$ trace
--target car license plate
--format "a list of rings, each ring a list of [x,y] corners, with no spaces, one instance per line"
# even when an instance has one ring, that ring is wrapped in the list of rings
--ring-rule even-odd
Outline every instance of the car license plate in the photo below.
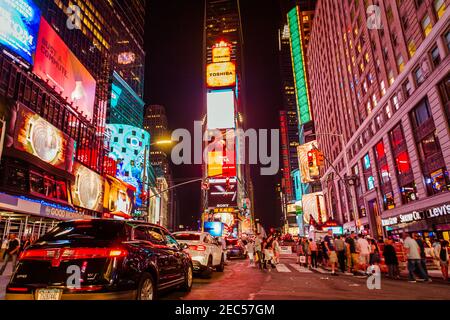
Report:
[[[36,300],[45,300],[49,301],[54,300],[61,300],[62,290],[58,289],[38,289],[36,292]]]

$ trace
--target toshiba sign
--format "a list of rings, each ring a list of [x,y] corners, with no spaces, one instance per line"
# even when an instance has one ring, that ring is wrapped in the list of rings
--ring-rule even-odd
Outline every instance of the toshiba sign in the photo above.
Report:
[[[236,83],[236,65],[232,62],[225,62],[223,63],[212,63],[207,66],[207,84],[209,88],[235,87]]]

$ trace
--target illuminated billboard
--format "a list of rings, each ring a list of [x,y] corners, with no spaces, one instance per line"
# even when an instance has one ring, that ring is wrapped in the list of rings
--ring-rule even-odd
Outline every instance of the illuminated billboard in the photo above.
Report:
[[[303,194],[302,204],[303,210],[304,220],[306,224],[310,224],[312,217],[316,223],[325,223],[327,220],[326,208],[325,203],[323,192],[317,192],[319,193]],[[320,211],[320,217],[318,216]]]
[[[313,151],[315,146],[317,146],[317,141],[314,141],[298,146],[298,153],[299,165],[301,177],[301,182],[307,184],[305,183],[310,183],[316,180],[320,175],[319,167],[317,165],[317,161],[314,161],[312,167],[309,166],[309,162],[308,155],[311,151]]]
[[[150,151],[150,134],[145,130],[132,126],[120,124],[108,124],[107,126],[111,133],[110,148],[110,152],[109,157],[117,163],[116,177],[136,188],[136,205],[140,208],[142,205],[141,194],[146,191],[147,187],[144,182],[144,173],[149,173],[150,169],[150,163],[149,159]]]
[[[33,56],[36,50],[37,38],[41,16],[40,8],[31,0],[0,0],[0,45],[17,54],[30,64],[33,64]]]
[[[73,172],[75,177],[75,181],[70,184],[73,205],[83,208],[99,212],[103,212],[103,194],[104,188],[103,183],[103,179],[100,175],[89,169],[77,162],[76,161],[73,168]]]
[[[88,71],[71,51],[46,20],[42,18],[40,28],[33,72],[42,79],[47,82],[64,98],[66,98],[69,103],[73,103],[73,108],[84,115],[91,122],[93,118],[96,87],[96,81]]]
[[[311,116],[309,95],[307,79],[306,66],[304,56],[303,41],[303,37],[300,25],[300,16],[298,6],[297,6],[290,10],[287,16],[289,28],[290,37],[291,53],[295,86],[296,91],[297,105],[299,116],[299,126],[312,120]]]
[[[213,46],[212,51],[212,61],[213,63],[217,63],[230,62],[231,60],[231,50],[232,52],[231,46],[227,43],[222,41]]]
[[[15,149],[28,153],[57,168],[68,172],[72,172],[73,162],[75,151],[75,141],[71,138],[42,118],[21,104],[17,104],[13,109],[11,118],[15,119],[15,123],[11,123],[11,128],[13,131],[13,145]]]
[[[205,222],[204,225],[204,232],[206,232],[210,234],[211,236],[216,237],[222,237],[223,233],[223,224],[220,222]]]
[[[211,179],[208,192],[208,208],[221,208],[238,207],[237,179],[233,179]]]
[[[233,90],[217,90],[213,91],[209,91],[207,94],[207,130],[220,129],[228,129],[235,128],[235,102]]]
[[[111,215],[121,217],[126,219],[130,219],[135,209],[135,202],[136,198],[135,193],[136,189],[132,186],[116,178],[107,175],[105,182],[104,195],[105,193],[103,206],[104,206],[106,212]],[[107,214],[106,217],[110,217]]]
[[[212,63],[207,65],[207,86],[210,88],[233,87],[236,85],[236,67],[235,63],[231,62],[225,62],[221,63]]]
[[[208,177],[234,177],[237,175],[236,164],[236,137],[233,131],[229,130],[230,131],[221,131],[222,135],[221,139],[217,141],[210,143],[207,148],[207,165]]]

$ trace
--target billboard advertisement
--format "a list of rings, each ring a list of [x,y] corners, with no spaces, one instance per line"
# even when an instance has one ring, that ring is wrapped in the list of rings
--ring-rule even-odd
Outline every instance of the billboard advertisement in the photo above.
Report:
[[[0,44],[9,50],[18,55],[30,64],[33,64],[33,56],[36,50],[37,42],[37,37],[41,16],[40,8],[31,0],[0,0]]]
[[[219,141],[209,144],[207,148],[208,155],[207,162],[208,177],[234,177],[237,175],[236,156],[236,139],[235,134],[231,131],[222,131],[223,136]]]
[[[136,205],[139,207],[143,206],[141,196],[147,189],[144,182],[144,173],[150,171],[150,162],[148,158],[150,150],[150,134],[145,130],[132,126],[120,124],[108,124],[107,126],[111,133],[110,148],[110,152],[109,157],[117,163],[116,177],[136,188]]]
[[[105,209],[105,211],[112,215],[128,219],[130,219],[135,209],[136,204],[135,203],[135,193],[136,189],[132,186],[116,178],[107,175],[105,182],[104,195],[104,201],[103,205]]]
[[[40,28],[33,72],[39,77],[53,86],[58,93],[70,103],[73,103],[73,107],[85,116],[91,122],[93,118],[96,87],[96,81],[88,71],[67,46],[45,19],[42,18]]]
[[[75,177],[75,181],[70,183],[70,187],[72,198],[72,203],[76,206],[94,211],[101,212],[103,211],[103,191],[104,193],[103,179],[101,176],[77,162],[74,163],[73,172]]]
[[[312,167],[310,167],[309,158],[308,154],[313,151],[315,146],[317,146],[317,141],[314,141],[298,146],[298,156],[301,178],[301,182],[307,184],[305,183],[310,183],[316,180],[320,175],[319,167],[317,165],[317,161],[314,161]]]
[[[220,129],[228,129],[235,128],[235,103],[233,90],[217,90],[213,91],[209,91],[207,94],[207,130]]]
[[[208,192],[208,208],[221,208],[236,207],[238,206],[237,179],[210,179],[210,186]]]
[[[13,109],[11,119],[15,119],[15,123],[11,122],[10,129],[11,136],[13,136],[13,147],[18,150],[28,153],[57,168],[68,172],[72,172],[73,163],[75,152],[75,141],[71,138],[42,118],[21,104],[17,104]]]
[[[233,87],[236,85],[236,67],[235,63],[231,62],[225,62],[221,63],[212,63],[207,65],[207,86],[210,88]]]
[[[216,44],[212,49],[212,61],[213,63],[217,63],[230,62],[231,60],[231,50],[232,52],[231,46],[227,43],[223,41],[220,41],[222,42]]]
[[[310,224],[312,217],[316,223],[325,223],[327,220],[325,201],[324,196],[322,191],[317,193],[305,194],[303,196],[302,204],[303,208],[304,220],[306,224]]]
[[[223,224],[220,222],[205,222],[204,225],[204,232],[206,232],[210,234],[211,236],[216,237],[222,237],[223,233]]]

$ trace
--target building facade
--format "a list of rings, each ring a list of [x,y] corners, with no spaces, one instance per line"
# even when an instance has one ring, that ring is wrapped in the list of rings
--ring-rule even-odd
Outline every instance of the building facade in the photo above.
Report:
[[[422,1],[404,0],[378,3],[379,15],[369,18],[365,1],[318,1],[308,54],[308,70],[310,77],[312,107],[317,133],[333,133],[338,136],[324,135],[318,137],[319,146],[337,170],[328,165],[324,169],[322,183],[330,216],[342,222],[346,231],[362,231],[378,237],[409,231],[424,232],[425,236],[437,235],[448,238],[449,223],[448,206],[450,199],[448,174],[450,150],[448,107],[449,88],[450,18],[449,1],[443,0]]]

